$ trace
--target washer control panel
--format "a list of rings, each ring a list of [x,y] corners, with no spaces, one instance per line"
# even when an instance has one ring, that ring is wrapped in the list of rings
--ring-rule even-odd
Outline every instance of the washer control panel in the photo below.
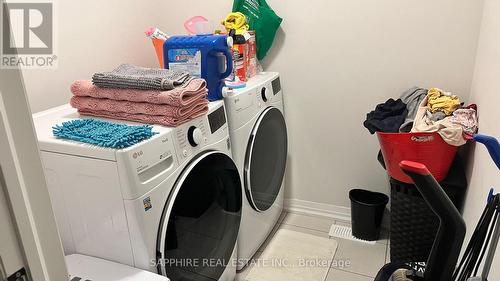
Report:
[[[228,138],[229,132],[228,134],[227,118],[223,101],[215,101],[209,103],[209,110],[207,114],[194,119],[183,124],[173,129],[172,133],[176,153],[179,164],[189,161],[195,156],[205,150],[208,149],[207,146],[217,143]]]
[[[170,176],[177,166],[177,160],[172,131],[166,128],[159,126],[153,126],[153,131],[159,133],[146,141],[140,143],[125,149],[117,150],[116,157],[122,184],[122,190],[124,198],[130,199],[134,199],[150,190],[159,184],[164,180]]]
[[[176,142],[176,146],[178,154],[179,159],[183,160],[194,155],[198,152],[201,147],[205,146],[208,142],[209,137],[210,133],[205,118],[200,118],[176,128],[174,135]]]
[[[201,144],[205,141],[206,143],[206,138],[203,134],[203,131],[199,128],[195,126],[191,126],[188,130],[187,136],[189,143],[192,147],[195,147]]]

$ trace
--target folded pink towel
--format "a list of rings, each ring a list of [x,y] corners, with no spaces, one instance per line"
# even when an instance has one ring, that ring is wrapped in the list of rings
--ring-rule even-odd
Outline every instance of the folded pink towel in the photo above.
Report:
[[[204,108],[208,106],[208,100],[200,96],[189,105],[190,106],[179,107],[163,104],[156,104],[114,100],[89,97],[85,97],[73,96],[70,101],[70,104],[75,108],[79,110],[105,111],[111,114],[116,113],[140,114],[158,116],[165,116],[184,119],[195,114]]]
[[[204,106],[206,107],[200,108],[198,112],[193,112],[193,114],[182,118],[166,116],[151,115],[141,114],[135,114],[120,112],[122,113],[112,113],[107,111],[91,110],[77,110],[82,115],[106,118],[113,119],[117,119],[142,123],[153,124],[157,124],[169,127],[175,127],[180,125],[192,119],[196,118],[205,114],[208,112],[208,105]]]
[[[194,79],[183,87],[177,87],[171,90],[167,91],[142,90],[110,88],[100,88],[92,84],[91,80],[76,80],[71,86],[71,91],[74,96],[86,96],[96,98],[102,98],[135,102],[143,102],[155,104],[167,104],[173,106],[187,106],[196,101],[201,97],[206,98],[207,94],[205,79]]]

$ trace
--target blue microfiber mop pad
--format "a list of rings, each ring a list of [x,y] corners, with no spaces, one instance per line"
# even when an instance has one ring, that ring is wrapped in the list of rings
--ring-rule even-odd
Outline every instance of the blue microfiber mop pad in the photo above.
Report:
[[[148,125],[138,125],[134,126],[109,122],[93,119],[78,119],[70,121],[64,122],[61,125],[57,125],[53,127],[53,133],[55,137],[87,143],[108,148],[120,149],[128,147],[150,138],[157,133],[152,131],[152,126]]]

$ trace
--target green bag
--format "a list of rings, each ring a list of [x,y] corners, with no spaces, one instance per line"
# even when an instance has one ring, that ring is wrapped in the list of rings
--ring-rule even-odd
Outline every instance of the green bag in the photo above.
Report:
[[[234,0],[233,8],[233,12],[240,12],[246,15],[250,30],[254,30],[256,34],[257,58],[260,60],[264,58],[271,47],[277,31],[283,19],[279,17],[264,0]]]

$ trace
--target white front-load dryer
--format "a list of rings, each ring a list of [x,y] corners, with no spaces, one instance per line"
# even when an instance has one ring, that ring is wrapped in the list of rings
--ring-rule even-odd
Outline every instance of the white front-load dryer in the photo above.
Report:
[[[224,99],[227,111],[233,156],[242,179],[243,199],[243,208],[242,219],[238,241],[238,270],[244,267],[263,243],[277,222],[283,209],[284,193],[284,179],[287,157],[287,129],[284,117],[283,98],[279,74],[272,72],[264,72],[250,79],[245,88],[234,90]]]
[[[175,128],[153,126],[153,131],[159,133],[150,139],[125,149],[108,149],[86,144],[53,138],[52,127],[65,121],[81,118],[74,109],[64,106],[36,114],[34,121],[49,189],[59,229],[66,254],[79,254],[96,257],[165,275],[171,280],[195,280],[204,281],[223,280],[232,281],[236,273],[235,265],[237,238],[241,219],[242,205],[241,181],[235,164],[232,159],[225,108],[222,102],[210,103],[209,114],[195,119]]]

